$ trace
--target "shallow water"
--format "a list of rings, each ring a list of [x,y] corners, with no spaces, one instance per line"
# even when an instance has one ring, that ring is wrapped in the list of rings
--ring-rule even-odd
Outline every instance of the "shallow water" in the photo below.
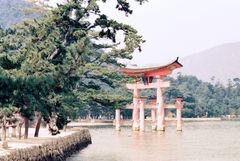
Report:
[[[90,130],[92,137],[92,144],[78,153],[69,158],[68,161],[240,161],[240,122],[220,121],[216,122],[198,122],[184,123],[183,132],[176,132],[176,128],[175,124],[170,124],[166,127],[166,131],[163,133],[157,132],[153,132],[149,128],[144,132],[132,132],[130,127],[125,127],[119,132],[115,131],[113,127],[95,128],[91,128]]]

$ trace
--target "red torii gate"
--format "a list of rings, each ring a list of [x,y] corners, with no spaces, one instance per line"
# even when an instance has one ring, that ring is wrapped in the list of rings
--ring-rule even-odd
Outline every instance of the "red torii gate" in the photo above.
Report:
[[[166,75],[170,75],[174,69],[182,67],[182,64],[178,63],[178,57],[176,60],[166,65],[162,66],[147,68],[120,68],[119,70],[127,76],[142,76],[143,80],[142,83],[136,79],[136,82],[131,84],[126,84],[127,88],[133,90],[133,104],[127,105],[126,109],[133,109],[133,113],[132,117],[133,121],[133,125],[132,126],[133,130],[137,130],[144,131],[144,108],[151,108],[152,126],[152,130],[165,131],[165,115],[164,108],[176,108],[177,112],[177,130],[180,131],[182,130],[181,110],[183,106],[182,99],[181,97],[176,98],[176,103],[169,105],[165,105],[163,99],[163,93],[162,89],[170,86],[170,81],[163,81],[163,79]],[[140,97],[140,90],[144,89],[148,89],[151,88],[157,88],[157,99],[154,100],[150,100],[150,104],[144,104],[145,98]],[[116,130],[120,130],[120,109],[116,109],[115,118]],[[156,78],[156,82],[153,82],[154,78]]]

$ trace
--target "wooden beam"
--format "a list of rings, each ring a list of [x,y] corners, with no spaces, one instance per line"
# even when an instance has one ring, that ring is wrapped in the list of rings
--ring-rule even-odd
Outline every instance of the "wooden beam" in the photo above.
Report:
[[[167,109],[175,109],[176,107],[176,105],[174,104],[164,104],[164,108]],[[145,108],[148,109],[157,109],[158,106],[156,105],[145,104]],[[134,107],[134,105],[132,104],[128,104],[127,106],[126,104],[126,109],[133,109]],[[139,108],[139,107],[140,106],[136,107]]]
[[[147,104],[144,106],[148,109],[157,109],[157,105],[153,105]]]
[[[128,89],[132,89],[136,88],[139,89],[143,89],[156,88],[160,86],[162,88],[170,87],[170,81],[163,81],[165,82],[161,82],[159,85],[156,83],[150,83],[146,85],[142,84],[143,83],[139,84],[141,83],[130,84],[126,84],[126,85]]]
[[[166,104],[165,103],[164,108],[169,109],[175,109],[176,107],[176,105],[174,104]]]
[[[132,104],[127,104],[126,107],[126,109],[134,109],[134,105]]]

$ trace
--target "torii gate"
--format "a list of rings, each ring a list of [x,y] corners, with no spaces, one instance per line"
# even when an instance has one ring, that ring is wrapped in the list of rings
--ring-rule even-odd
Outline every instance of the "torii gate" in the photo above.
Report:
[[[166,65],[162,66],[147,68],[120,68],[119,70],[127,76],[142,76],[143,84],[136,79],[136,82],[131,84],[126,84],[127,88],[133,90],[133,104],[127,105],[126,109],[132,109],[133,111],[132,120],[133,118],[133,124],[132,126],[133,130],[137,130],[144,131],[144,120],[145,122],[144,113],[144,108],[151,108],[152,126],[152,130],[165,131],[165,113],[164,108],[176,108],[177,131],[182,131],[182,125],[181,110],[183,106],[182,99],[181,97],[176,98],[176,103],[169,105],[165,105],[163,99],[163,93],[162,89],[170,86],[170,81],[163,81],[163,79],[166,75],[170,75],[174,69],[182,67],[182,64],[178,63],[178,57],[176,60]],[[140,90],[148,89],[151,88],[157,88],[157,99],[149,101],[149,104],[144,104],[145,98],[140,97]],[[115,118],[116,130],[120,130],[120,109],[116,109]],[[156,78],[156,82],[153,82],[154,78]]]

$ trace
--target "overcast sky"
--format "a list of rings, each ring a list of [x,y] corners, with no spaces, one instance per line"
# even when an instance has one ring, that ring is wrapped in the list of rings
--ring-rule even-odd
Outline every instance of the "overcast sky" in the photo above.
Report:
[[[137,29],[147,42],[142,46],[143,51],[140,53],[135,52],[132,63],[141,66],[153,64],[152,65],[161,64],[173,60],[177,57],[182,57],[199,52],[212,47],[230,42],[236,42],[240,41],[240,0],[150,0],[142,5],[135,3],[130,3],[134,13],[126,18],[125,14],[120,12],[115,9],[115,0],[107,0],[108,4],[100,6],[103,12],[110,16],[110,17],[131,25]],[[51,0],[54,1],[63,1],[61,0]]]
[[[235,42],[240,41],[240,0],[148,0],[149,2],[139,5],[136,3],[132,3],[133,14],[126,18],[125,15],[114,10],[114,5],[110,6],[106,5],[102,8],[108,15],[121,21],[132,25],[137,29],[147,42],[143,46],[143,51],[139,54],[135,54],[132,63],[136,63],[140,65],[149,64],[160,64],[163,62],[168,62],[178,57],[182,57],[219,45],[230,42]],[[108,2],[112,3],[115,1],[108,0]]]

